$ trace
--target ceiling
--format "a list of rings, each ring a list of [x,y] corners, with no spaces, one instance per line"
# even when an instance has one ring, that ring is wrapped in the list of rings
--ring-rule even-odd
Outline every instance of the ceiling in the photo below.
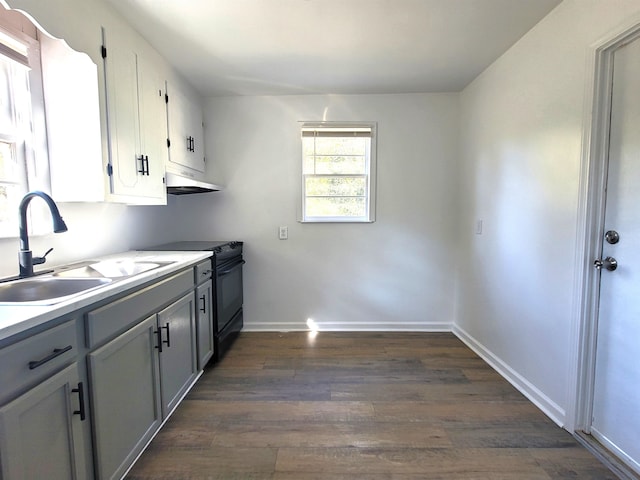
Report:
[[[558,4],[560,0],[135,0],[108,0],[204,95],[356,94],[379,93],[451,92],[460,91]]]

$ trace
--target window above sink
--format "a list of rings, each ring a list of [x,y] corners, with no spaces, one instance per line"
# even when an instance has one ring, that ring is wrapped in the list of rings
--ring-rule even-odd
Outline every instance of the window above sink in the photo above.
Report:
[[[21,199],[30,190],[50,191],[49,171],[44,112],[44,102],[40,47],[37,30],[21,13],[5,10],[0,4],[0,237],[15,237],[18,230],[16,213]],[[42,227],[47,225],[41,220],[43,210],[34,208],[30,224]]]

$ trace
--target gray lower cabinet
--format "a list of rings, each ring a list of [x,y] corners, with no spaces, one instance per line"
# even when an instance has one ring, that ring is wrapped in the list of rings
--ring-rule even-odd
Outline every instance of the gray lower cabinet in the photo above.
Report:
[[[195,342],[196,334],[195,311],[193,293],[191,292],[157,314],[158,325],[160,328],[162,340],[162,348],[159,355],[160,363],[162,403],[162,411],[163,417],[167,417],[177,405],[197,377],[196,347]]]
[[[121,479],[197,379],[202,365],[211,358],[213,343],[211,317],[211,282],[202,278],[198,291],[193,268],[188,268],[111,300],[107,299],[65,318],[56,319],[50,328],[40,328],[34,333],[4,344],[0,351],[0,480],[64,480]],[[201,308],[206,313],[198,317]]]
[[[85,451],[89,444],[89,440],[85,439],[81,422],[84,415],[81,396],[85,395],[84,386],[79,380],[77,365],[74,363],[0,408],[0,443],[2,478],[6,480],[42,480],[77,480],[86,478]]]
[[[94,434],[94,451],[97,479],[120,479],[153,436],[165,418],[170,414],[197,377],[195,345],[195,304],[193,290],[180,299],[121,334],[111,341],[88,355]]]
[[[198,369],[202,371],[213,355],[214,351],[213,322],[212,285],[211,280],[207,280],[206,282],[198,286],[196,291],[197,309],[197,335]]]
[[[153,315],[148,318],[115,339],[88,355],[93,419],[95,468],[98,479],[116,479],[122,476],[155,433],[162,421],[160,402],[160,381],[157,344],[157,317]]]

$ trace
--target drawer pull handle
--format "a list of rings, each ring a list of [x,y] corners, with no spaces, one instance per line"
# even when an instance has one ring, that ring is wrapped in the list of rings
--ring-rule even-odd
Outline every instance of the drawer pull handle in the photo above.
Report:
[[[72,414],[80,414],[80,421],[84,421],[86,417],[85,410],[84,391],[83,386],[83,382],[79,382],[77,388],[72,389],[72,393],[78,393],[79,397],[79,410],[75,410]]]
[[[203,296],[199,297],[202,302],[202,306],[199,308],[200,312],[207,314],[206,313],[206,297],[205,295],[201,295]]]
[[[72,349],[72,345],[69,345],[61,349],[55,348],[51,354],[39,360],[35,361],[30,361],[28,364],[30,370],[37,368],[44,364],[65,353]]]
[[[164,341],[162,342],[166,344],[169,349],[170,347],[170,335],[169,322],[167,322],[165,326],[161,327],[162,329],[166,329],[167,337],[168,338]]]

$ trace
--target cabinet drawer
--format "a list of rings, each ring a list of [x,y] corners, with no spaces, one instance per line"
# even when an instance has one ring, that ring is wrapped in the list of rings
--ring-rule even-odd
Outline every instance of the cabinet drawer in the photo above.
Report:
[[[2,387],[0,395],[0,403],[4,403],[4,401],[47,378],[75,360],[77,353],[76,328],[76,322],[73,320],[32,336],[0,350],[0,383]]]
[[[212,263],[210,259],[208,259],[200,263],[195,266],[195,281],[196,285],[197,285],[211,278],[213,270],[212,269]]]
[[[87,347],[92,348],[112,338],[138,323],[152,313],[194,287],[193,269],[189,268],[173,276],[90,312],[86,314],[86,323]]]

